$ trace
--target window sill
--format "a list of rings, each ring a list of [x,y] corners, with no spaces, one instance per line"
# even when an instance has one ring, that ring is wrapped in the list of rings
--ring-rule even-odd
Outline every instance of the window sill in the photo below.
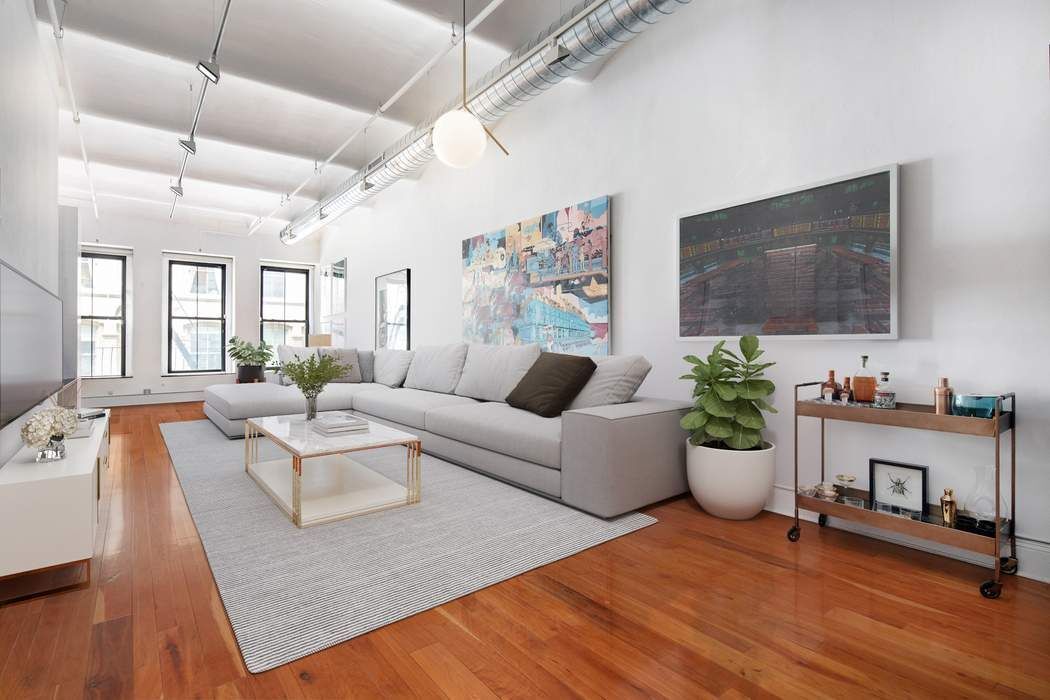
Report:
[[[89,377],[82,376],[78,377],[81,381],[102,380],[127,379],[133,379],[134,375],[129,374],[127,375],[107,375],[87,376]]]
[[[161,374],[160,376],[164,378],[194,377],[209,376],[232,376],[237,373],[233,371],[226,371],[222,372],[218,371],[203,371],[199,372],[192,372],[170,373]]]

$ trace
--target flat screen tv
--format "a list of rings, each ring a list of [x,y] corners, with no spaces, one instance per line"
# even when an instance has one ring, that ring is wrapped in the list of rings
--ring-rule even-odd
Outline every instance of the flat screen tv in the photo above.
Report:
[[[60,298],[37,284],[0,259],[0,427],[5,426],[63,387],[62,351],[62,302]]]
[[[784,338],[895,339],[898,332],[897,285],[898,255],[898,167],[893,165],[681,216],[677,223],[677,331],[679,340],[755,335]]]

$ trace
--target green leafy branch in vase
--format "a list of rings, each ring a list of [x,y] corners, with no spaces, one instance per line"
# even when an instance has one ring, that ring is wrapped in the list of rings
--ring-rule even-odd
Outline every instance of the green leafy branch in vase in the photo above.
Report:
[[[352,365],[338,363],[333,355],[326,355],[319,357],[315,354],[311,354],[305,359],[297,358],[284,362],[280,369],[302,392],[306,398],[316,398],[322,391],[326,385],[351,371]]]
[[[725,340],[717,342],[705,361],[692,354],[683,358],[693,366],[691,372],[680,377],[695,382],[693,393],[694,408],[681,419],[681,426],[691,433],[690,440],[691,444],[739,450],[751,449],[763,445],[761,430],[767,425],[761,412],[777,413],[776,409],[765,399],[775,392],[774,382],[764,378],[764,371],[777,363],[757,361],[763,354],[757,336],[742,336],[739,342],[740,355],[725,347]]]

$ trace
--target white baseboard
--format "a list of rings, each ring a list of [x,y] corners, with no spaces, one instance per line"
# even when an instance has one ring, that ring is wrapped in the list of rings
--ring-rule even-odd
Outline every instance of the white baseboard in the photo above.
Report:
[[[100,396],[81,396],[81,403],[83,407],[92,408],[106,408],[118,406],[127,406],[186,402],[203,401],[203,391],[166,392],[147,394],[110,395]]]
[[[992,558],[969,551],[942,545],[925,540],[862,525],[854,522],[832,517],[828,521],[829,526],[905,546],[989,567],[992,565]],[[1044,582],[1050,582],[1050,543],[1017,536],[1017,553],[1019,565],[1018,575]],[[791,486],[775,484],[772,504],[767,504],[767,510],[791,517],[794,513],[794,490]],[[807,511],[800,511],[800,518],[812,522],[817,521],[817,514]]]

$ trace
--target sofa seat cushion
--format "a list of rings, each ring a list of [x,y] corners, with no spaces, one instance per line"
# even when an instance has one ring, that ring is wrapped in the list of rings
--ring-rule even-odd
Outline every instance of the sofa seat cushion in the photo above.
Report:
[[[498,402],[488,402],[438,408],[427,411],[425,429],[438,435],[555,469],[561,469],[561,429],[562,421],[560,417],[548,418]]]
[[[354,397],[354,410],[419,429],[425,429],[425,417],[428,412],[438,408],[457,405],[478,403],[472,399],[453,395],[408,388],[400,388],[387,390],[362,392]]]
[[[306,410],[302,393],[295,386],[283,386],[267,382],[244,384],[220,384],[207,387],[204,391],[204,401],[230,421],[270,415],[287,415]]]
[[[318,410],[322,411],[337,410],[351,410],[354,406],[354,398],[360,394],[371,391],[387,392],[392,390],[383,384],[371,383],[333,383],[327,385],[318,397]],[[305,398],[302,403],[305,411]]]

